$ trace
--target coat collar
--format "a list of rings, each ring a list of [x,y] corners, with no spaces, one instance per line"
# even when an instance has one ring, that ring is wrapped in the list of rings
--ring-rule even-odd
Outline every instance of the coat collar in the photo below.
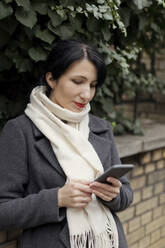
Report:
[[[91,132],[99,134],[100,133],[101,133],[105,132],[109,130],[109,128],[106,122],[95,116],[91,114],[89,114],[89,127]]]

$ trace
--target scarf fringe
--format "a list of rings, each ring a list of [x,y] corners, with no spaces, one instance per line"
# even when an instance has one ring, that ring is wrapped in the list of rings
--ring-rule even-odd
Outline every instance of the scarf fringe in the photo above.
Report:
[[[103,232],[99,234],[95,234],[92,229],[91,229],[83,234],[79,235],[70,235],[70,241],[71,247],[78,248],[115,248],[115,242],[114,244],[115,239],[114,235],[110,226],[110,223],[107,223],[107,229]]]

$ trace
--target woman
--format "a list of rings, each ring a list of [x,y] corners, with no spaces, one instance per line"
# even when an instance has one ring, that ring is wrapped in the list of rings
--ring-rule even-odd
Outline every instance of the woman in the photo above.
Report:
[[[45,71],[42,78],[42,85],[33,89],[30,99],[24,114],[8,122],[3,129],[0,140],[0,229],[23,228],[20,246],[24,248],[60,248],[65,247],[78,248],[83,247],[126,248],[127,246],[121,224],[115,213],[128,207],[132,201],[132,191],[126,178],[117,179],[109,177],[106,184],[93,181],[96,177],[108,168],[120,162],[116,149],[111,128],[107,122],[90,114],[90,102],[93,98],[96,90],[104,81],[106,74],[105,64],[102,57],[95,49],[88,45],[74,40],[60,41],[49,55],[45,64]]]

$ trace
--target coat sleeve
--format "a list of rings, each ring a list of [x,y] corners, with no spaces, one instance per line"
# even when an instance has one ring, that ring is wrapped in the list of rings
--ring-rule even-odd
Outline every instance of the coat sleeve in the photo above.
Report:
[[[113,199],[114,200],[108,202],[101,199],[102,203],[111,209],[112,212],[118,212],[124,210],[132,203],[133,199],[133,192],[130,186],[130,184],[126,177],[124,176],[120,178],[121,184],[122,182],[122,188],[121,186],[120,192],[117,197]],[[111,165],[119,164],[121,163],[117,150],[113,135],[111,126],[110,126],[108,122],[109,132],[109,139],[110,139],[112,143],[111,150]]]
[[[48,223],[58,222],[62,221],[65,217],[65,208],[60,208],[59,210],[57,196],[58,192],[58,188],[55,188],[42,190],[38,193],[25,196],[25,190],[28,183],[28,162],[26,140],[22,130],[17,124],[17,122],[12,120],[7,123],[2,131],[0,139],[0,230],[15,228],[23,228],[23,229],[37,226]]]

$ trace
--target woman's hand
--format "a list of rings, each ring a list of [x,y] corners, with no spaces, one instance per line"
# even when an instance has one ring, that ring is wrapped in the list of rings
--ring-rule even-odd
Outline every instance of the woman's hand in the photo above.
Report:
[[[120,181],[117,179],[112,177],[108,177],[107,180],[107,182],[111,183],[111,184],[96,182],[96,181],[91,183],[90,186],[91,190],[92,188],[92,193],[93,193],[98,197],[105,201],[110,201],[117,197],[117,196],[120,192],[120,189],[122,185]]]
[[[74,180],[67,182],[64,186],[59,189],[58,194],[58,206],[61,207],[68,207],[81,208],[85,208],[92,199],[91,197],[92,193],[92,190],[89,185],[90,185],[91,182],[83,180]]]

